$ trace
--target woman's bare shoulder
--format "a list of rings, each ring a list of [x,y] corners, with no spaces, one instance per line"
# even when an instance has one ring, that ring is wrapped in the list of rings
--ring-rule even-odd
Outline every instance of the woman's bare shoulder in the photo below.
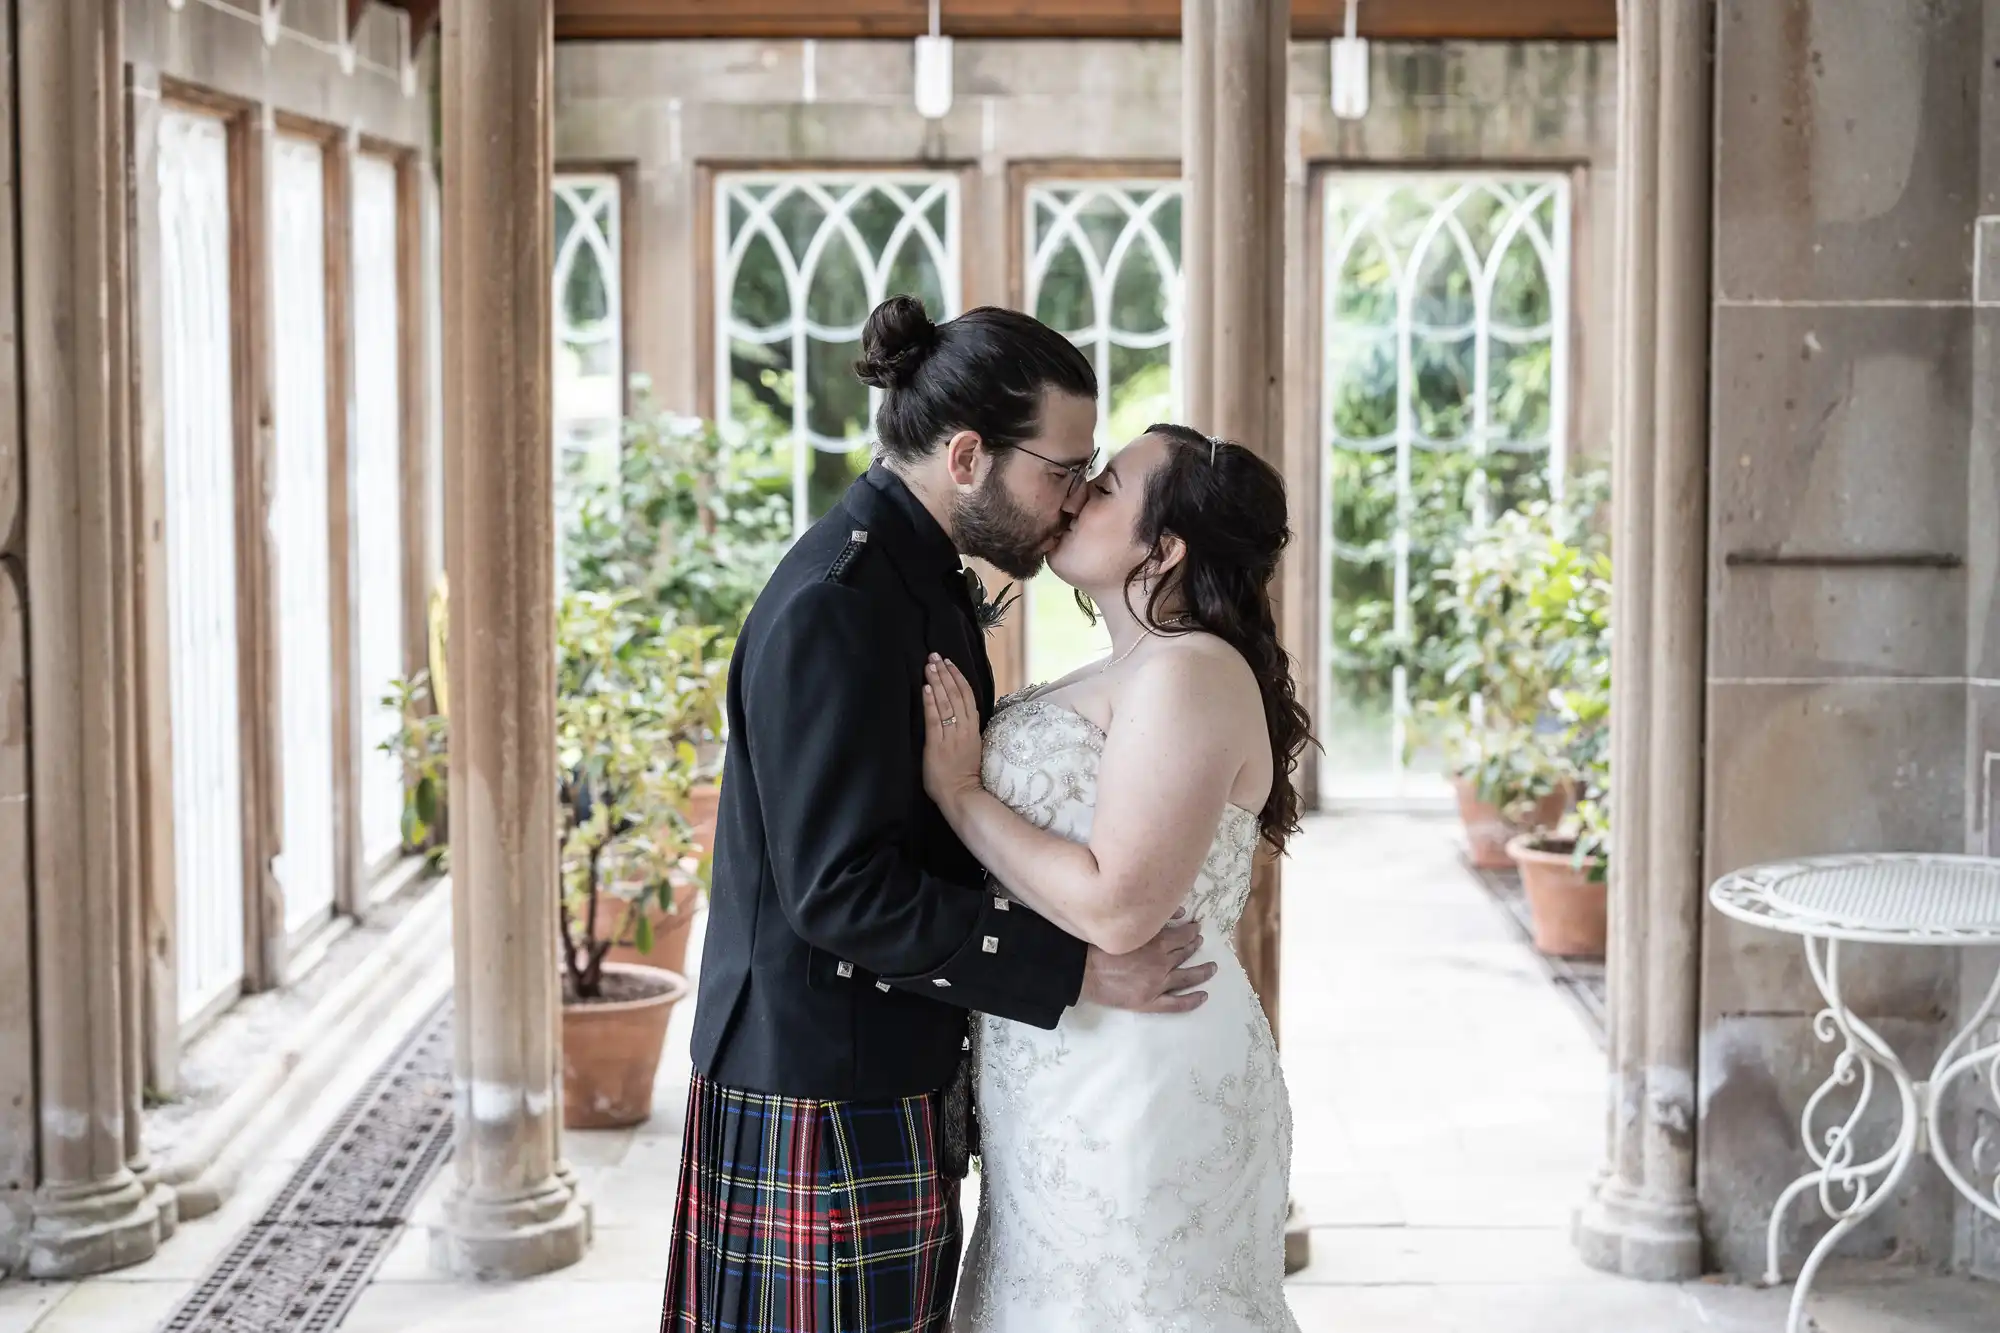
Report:
[[[1260,697],[1253,671],[1241,653],[1222,638],[1199,630],[1170,637],[1141,662],[1131,678],[1130,690],[1149,698],[1186,707],[1218,708],[1231,713],[1236,707],[1261,708]]]
[[[1249,664],[1240,652],[1225,639],[1206,631],[1195,630],[1168,637],[1152,656],[1151,665],[1200,680],[1234,677],[1254,685],[1254,677]]]

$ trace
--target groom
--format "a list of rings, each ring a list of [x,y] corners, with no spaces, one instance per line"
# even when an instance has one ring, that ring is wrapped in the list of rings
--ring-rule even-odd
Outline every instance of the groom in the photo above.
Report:
[[[993,709],[993,685],[973,591],[959,555],[982,557],[1016,579],[1031,576],[1086,498],[1097,407],[1094,371],[1068,339],[1021,313],[985,307],[935,326],[912,297],[878,306],[864,330],[860,378],[880,391],[877,462],[783,559],[740,634],[726,691],[729,738],[693,1047],[695,1063],[661,1328],[689,1333],[943,1333],[961,1247],[957,1196],[969,1146],[968,1009],[1052,1029],[1077,1000],[1161,1014],[1192,1009],[1214,968],[1182,966],[1200,942],[1196,924],[1174,925],[1133,955],[1106,956],[996,893],[922,790],[920,688],[928,654],[951,658],[977,686],[979,713],[948,724],[980,728]]]

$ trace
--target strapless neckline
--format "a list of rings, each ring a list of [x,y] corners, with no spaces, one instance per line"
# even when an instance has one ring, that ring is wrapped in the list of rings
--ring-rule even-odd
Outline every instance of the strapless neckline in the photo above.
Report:
[[[1057,700],[1038,698],[1035,691],[1040,687],[1031,688],[1002,701],[995,714],[1013,710],[1030,710],[1056,713],[1075,720],[1096,738],[1100,751],[1109,734],[1103,727],[1074,707]],[[1234,818],[1255,823],[1259,817],[1258,813],[1233,802],[1227,802],[1224,808],[1224,819]]]

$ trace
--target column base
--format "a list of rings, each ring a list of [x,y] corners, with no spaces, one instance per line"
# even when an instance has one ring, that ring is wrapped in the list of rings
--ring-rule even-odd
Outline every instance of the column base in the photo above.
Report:
[[[28,1276],[44,1280],[76,1279],[127,1267],[152,1259],[162,1242],[166,1229],[156,1200],[130,1171],[121,1170],[116,1177],[83,1185],[45,1186],[35,1194],[27,1260]]]
[[[567,1190],[584,1213],[586,1230],[586,1245],[594,1236],[594,1203],[582,1190],[576,1172],[567,1160],[559,1157],[553,1169],[553,1174],[558,1184]]]
[[[1637,1280],[1663,1282],[1693,1280],[1703,1273],[1699,1212],[1692,1201],[1677,1203],[1645,1197],[1615,1179],[1600,1179],[1573,1220],[1572,1244],[1583,1261],[1594,1269]]]
[[[173,1186],[163,1183],[151,1185],[148,1196],[158,1214],[161,1244],[170,1239],[177,1233],[180,1222],[180,1207],[178,1193]]]
[[[498,1196],[467,1193],[456,1187],[444,1204],[442,1221],[431,1230],[431,1266],[449,1276],[486,1281],[518,1280],[544,1275],[579,1263],[590,1245],[592,1228],[590,1214],[569,1187],[553,1177],[527,1193]]]
[[[1299,1273],[1309,1265],[1311,1252],[1311,1231],[1305,1216],[1295,1201],[1288,1200],[1285,1237],[1284,1241],[1285,1273],[1288,1277]]]

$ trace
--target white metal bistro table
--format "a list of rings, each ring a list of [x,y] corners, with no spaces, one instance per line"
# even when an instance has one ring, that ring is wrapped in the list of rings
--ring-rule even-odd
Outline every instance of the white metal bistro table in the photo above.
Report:
[[[1802,937],[1809,969],[1828,1006],[1814,1018],[1814,1031],[1821,1042],[1843,1044],[1828,1078],[1809,1099],[1801,1116],[1801,1133],[1814,1168],[1785,1188],[1774,1207],[1767,1237],[1767,1284],[1780,1284],[1780,1231],[1790,1208],[1801,1195],[1814,1190],[1834,1226],[1809,1253],[1795,1285],[1786,1330],[1799,1333],[1810,1285],[1829,1252],[1894,1194],[1918,1155],[1928,1155],[1959,1194],[2000,1222],[2000,1181],[1983,1190],[1956,1164],[1940,1130],[1941,1107],[1951,1087],[1965,1076],[1983,1078],[1995,1099],[2000,1101],[2000,1041],[1981,1042],[1979,1032],[2000,1006],[2000,978],[1989,988],[1981,1004],[1940,1053],[1927,1080],[1914,1079],[1889,1043],[1845,1004],[1841,989],[1842,945],[1857,943],[1959,947],[2000,946],[2000,859],[1923,854],[1872,854],[1809,858],[1754,867],[1725,876],[1709,890],[1714,907],[1732,918],[1763,928]],[[1882,1082],[1888,1083],[1901,1108],[1894,1144],[1877,1156],[1857,1161],[1856,1130]],[[1856,1105],[1844,1116],[1820,1121],[1826,1102],[1836,1090],[1858,1085]]]

